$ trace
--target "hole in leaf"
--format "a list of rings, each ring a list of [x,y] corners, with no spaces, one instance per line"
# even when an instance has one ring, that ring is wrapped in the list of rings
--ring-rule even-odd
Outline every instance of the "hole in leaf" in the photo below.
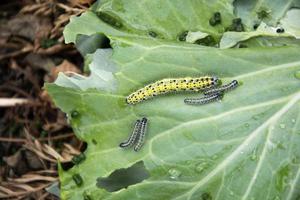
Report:
[[[124,168],[116,170],[113,172],[107,177],[102,178],[102,177],[97,178],[97,187],[103,188],[108,191],[111,192],[117,191],[123,188],[127,188],[128,186],[133,185],[139,183],[148,178],[149,178],[150,174],[149,173],[146,169],[143,161],[140,161],[128,168]]]
[[[79,162],[78,158],[77,161],[74,162],[74,160],[69,162],[61,163],[61,165],[62,169],[66,171],[67,170],[71,168],[76,164],[78,164],[85,160],[85,155],[83,159],[82,155],[83,156],[82,154]],[[79,148],[82,153],[83,155],[83,153],[87,148],[87,143],[85,142],[83,142],[79,144]]]
[[[110,41],[105,35],[97,33],[89,36],[85,35],[80,35],[82,34],[77,35],[76,40],[76,46],[80,53],[84,56],[88,54],[94,53],[98,48],[111,48],[110,43]]]
[[[83,143],[79,144],[80,150],[82,152],[84,152],[87,148],[88,144],[87,146],[87,142],[81,142]]]
[[[61,166],[63,170],[67,170],[73,167],[74,165],[75,164],[71,162],[67,162],[65,163],[61,163]]]

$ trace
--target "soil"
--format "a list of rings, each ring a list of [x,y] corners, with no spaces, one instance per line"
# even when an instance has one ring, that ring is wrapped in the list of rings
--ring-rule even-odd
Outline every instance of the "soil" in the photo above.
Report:
[[[0,199],[59,199],[55,194],[49,193],[49,187],[56,188],[58,182],[57,159],[67,167],[72,166],[71,161],[72,157],[79,154],[86,146],[77,139],[67,122],[65,114],[55,107],[48,94],[43,88],[44,82],[54,82],[59,72],[71,71],[82,74],[83,60],[80,54],[72,44],[65,45],[62,33],[64,26],[68,23],[70,16],[79,15],[83,12],[92,4],[94,0],[2,0],[0,6]]]

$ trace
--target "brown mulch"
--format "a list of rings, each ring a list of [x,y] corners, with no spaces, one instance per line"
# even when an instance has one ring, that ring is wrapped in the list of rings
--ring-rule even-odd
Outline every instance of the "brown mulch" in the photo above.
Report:
[[[78,155],[85,146],[75,137],[71,128],[67,123],[65,114],[55,107],[48,94],[43,88],[44,82],[53,82],[57,76],[58,72],[71,71],[78,73],[82,73],[83,60],[73,45],[65,45],[62,33],[64,27],[68,22],[71,15],[79,15],[89,7],[93,0],[2,0],[0,6],[0,135],[0,199],[59,199],[54,195],[48,193],[45,189],[58,181],[57,160],[63,163],[69,163],[74,155]]]

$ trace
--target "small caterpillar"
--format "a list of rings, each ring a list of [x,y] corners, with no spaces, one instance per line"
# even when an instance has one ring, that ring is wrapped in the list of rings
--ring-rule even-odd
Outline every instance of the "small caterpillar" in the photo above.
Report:
[[[129,137],[127,141],[121,143],[118,145],[122,148],[129,147],[133,145],[136,139],[139,134],[141,128],[141,124],[142,125],[140,120],[137,120],[134,126],[133,132],[132,133]]]
[[[209,24],[212,26],[216,26],[216,25],[221,23],[221,13],[219,12],[215,12],[211,18],[210,17]]]
[[[221,86],[217,88],[213,88],[208,90],[204,92],[204,95],[209,95],[217,93],[224,92],[231,90],[237,87],[238,86],[238,82],[237,80],[233,80],[233,81],[228,84],[227,84],[223,86]]]
[[[82,154],[77,155],[72,158],[72,162],[75,164],[78,164],[82,162],[86,159],[86,157],[84,153],[80,153]]]
[[[80,174],[74,174],[72,177],[73,180],[77,186],[81,186],[83,184],[83,180]]]
[[[199,98],[188,98],[184,99],[184,103],[191,105],[196,104],[201,105],[213,102],[214,101],[220,100],[222,98],[223,94],[221,93],[214,93],[214,94],[203,96],[205,97]]]
[[[143,101],[158,95],[172,92],[189,91],[198,91],[208,89],[213,87],[219,84],[219,79],[217,77],[211,76],[202,76],[204,77],[192,78],[190,77],[174,79],[165,79],[158,81],[157,81],[142,88],[134,92],[128,96],[126,98],[126,102],[129,104],[135,104]]]
[[[143,144],[144,144],[146,132],[147,126],[147,120],[148,122],[147,118],[144,117],[141,121],[141,125],[139,133],[139,137],[137,142],[135,146],[134,147],[134,151],[136,151],[140,150]]]

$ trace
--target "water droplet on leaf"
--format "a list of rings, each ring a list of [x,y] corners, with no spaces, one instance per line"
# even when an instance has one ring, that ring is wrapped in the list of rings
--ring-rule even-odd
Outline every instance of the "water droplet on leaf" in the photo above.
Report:
[[[209,164],[207,162],[203,162],[198,164],[197,163],[195,170],[198,174],[199,173],[203,172],[203,170],[205,170],[208,166]]]
[[[282,123],[279,125],[281,129],[285,129],[286,125],[283,123]]]
[[[269,153],[272,153],[274,149],[274,144],[271,142],[269,142],[267,146],[267,149]]]
[[[172,168],[171,169],[170,168],[168,172],[171,179],[177,179],[181,176],[181,172],[179,170]]]
[[[191,165],[193,162],[190,160],[188,160],[184,163],[186,163],[186,165]]]
[[[281,200],[279,196],[277,196],[272,200]]]
[[[252,152],[250,158],[252,161],[258,160],[257,159],[257,149],[255,148]]]

